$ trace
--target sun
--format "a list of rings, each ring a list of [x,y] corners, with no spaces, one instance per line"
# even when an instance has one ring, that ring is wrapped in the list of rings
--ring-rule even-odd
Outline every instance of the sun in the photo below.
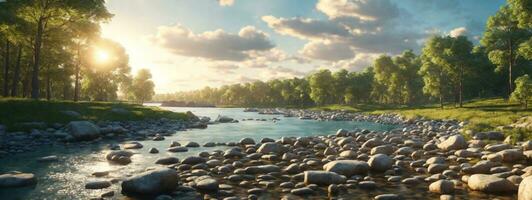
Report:
[[[107,51],[103,50],[97,50],[95,54],[95,60],[100,63],[103,63],[108,61],[110,57],[109,53]]]

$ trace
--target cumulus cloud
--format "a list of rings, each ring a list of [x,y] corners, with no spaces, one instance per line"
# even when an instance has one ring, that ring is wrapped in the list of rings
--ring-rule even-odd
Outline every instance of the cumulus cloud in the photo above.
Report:
[[[345,37],[350,34],[348,30],[343,26],[339,24],[329,21],[316,20],[312,19],[304,18],[300,18],[296,17],[288,19],[284,18],[277,18],[273,16],[263,16],[262,20],[279,33],[284,35],[288,35],[297,37],[301,39],[321,39],[329,37]]]
[[[399,16],[399,8],[389,0],[319,0],[316,6],[317,9],[327,15],[331,18],[348,17],[353,17],[358,18],[365,21],[386,20]]]
[[[351,71],[361,71],[367,67],[372,65],[373,61],[381,54],[372,54],[360,53],[362,54],[357,54],[354,58],[347,60],[343,60],[332,63],[332,69],[345,69]]]
[[[323,42],[317,41],[312,41],[307,43],[300,52],[303,55],[309,58],[316,59],[332,61],[348,59],[354,57],[354,53],[351,47],[348,43],[336,42],[331,42],[327,41]]]
[[[222,6],[232,6],[234,4],[235,0],[218,0],[219,4]]]
[[[265,70],[263,74],[265,77],[265,78],[269,80],[274,79],[281,79],[299,77],[303,77],[307,74],[305,73],[288,67],[280,66],[273,66],[275,67],[270,67]]]
[[[464,27],[459,27],[457,28],[456,28],[450,31],[449,34],[451,37],[466,36],[468,34],[468,30]]]
[[[213,31],[209,31],[197,34],[179,24],[174,26],[162,26],[158,28],[156,35],[151,37],[152,42],[166,49],[175,54],[185,56],[201,58],[209,60],[220,60],[243,61],[251,58],[251,54],[272,49],[274,46],[268,35],[252,26],[243,27],[238,34],[229,33],[220,29]]]

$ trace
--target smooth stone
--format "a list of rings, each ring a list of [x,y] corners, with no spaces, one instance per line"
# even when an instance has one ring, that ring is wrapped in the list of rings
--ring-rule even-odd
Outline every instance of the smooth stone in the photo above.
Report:
[[[451,136],[444,141],[437,145],[440,149],[445,151],[454,150],[458,150],[467,148],[468,145],[465,139],[462,135],[455,135]]]
[[[346,176],[346,177],[350,177],[354,175],[364,175],[368,172],[370,167],[367,163],[363,161],[349,160],[336,160],[338,161],[333,161],[328,163],[323,166],[324,171],[334,172],[338,174]]]
[[[468,185],[471,190],[482,191],[482,192],[491,193],[498,193],[513,192],[517,190],[516,186],[508,180],[506,179],[497,177],[493,175],[477,174],[473,174],[475,175],[470,176],[468,180]]]
[[[284,153],[285,149],[285,147],[281,144],[273,142],[266,142],[268,143],[263,143],[259,148],[258,150],[257,148],[257,153],[267,154],[271,153],[278,154]]]
[[[392,168],[393,163],[393,159],[388,156],[384,154],[377,154],[369,158],[368,162],[370,169],[374,171],[383,172],[387,170]]]
[[[429,185],[429,191],[436,193],[443,194],[452,194],[454,191],[454,184],[452,181],[444,180],[440,180],[435,182],[434,182]]]
[[[160,158],[157,160],[156,160],[155,164],[168,165],[172,164],[179,163],[179,159],[175,157],[163,157],[165,158]]]
[[[79,141],[83,141],[92,140],[100,137],[100,128],[94,124],[88,121],[73,121],[69,123],[68,123],[66,127],[66,128],[68,132],[75,140]]]
[[[92,181],[85,184],[85,189],[101,189],[106,188],[111,186],[111,182],[109,181],[103,180],[100,180],[96,181]]]
[[[396,194],[380,194],[382,195],[378,195],[373,198],[376,200],[400,200],[404,199],[400,196]]]
[[[0,175],[0,188],[15,187],[21,187],[25,186],[34,185],[37,183],[37,179],[36,179],[34,174],[30,173],[26,173],[14,172],[13,173],[9,173],[3,174]]]
[[[215,179],[209,176],[201,176],[199,177],[194,179],[195,186],[198,190],[205,191],[217,191],[219,188],[219,182]]]
[[[122,194],[127,196],[148,195],[154,195],[174,191],[178,184],[178,176],[176,171],[172,169],[166,168],[161,169],[156,169],[139,174],[132,177],[128,178],[122,182]]]
[[[304,174],[304,183],[308,185],[311,184],[323,185],[338,184],[344,183],[346,181],[346,177],[333,172],[321,171],[305,171]]]
[[[529,177],[524,178],[519,185],[518,192],[518,200],[531,200],[532,198],[532,176],[527,176]]]
[[[301,187],[303,188],[292,189],[291,192],[292,194],[297,195],[309,195],[314,193],[314,190],[311,189],[307,187]]]
[[[171,147],[167,149],[169,152],[187,152],[188,150],[188,148],[187,147],[175,146],[176,147]]]
[[[154,154],[159,153],[159,150],[155,148],[151,148],[149,151],[149,153]]]

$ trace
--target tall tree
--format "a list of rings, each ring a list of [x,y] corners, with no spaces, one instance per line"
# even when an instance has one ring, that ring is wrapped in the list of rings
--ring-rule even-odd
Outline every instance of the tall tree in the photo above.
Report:
[[[324,105],[330,103],[333,96],[333,92],[334,84],[332,75],[330,70],[324,69],[322,69],[309,77],[309,83],[311,92],[310,93],[310,97],[316,104],[320,105]]]
[[[488,18],[486,30],[480,42],[486,48],[491,62],[498,66],[496,70],[499,71],[508,70],[507,89],[508,98],[513,90],[513,79],[514,69],[519,63],[520,54],[516,53],[520,44],[530,38],[532,31],[524,29],[518,27],[518,21],[513,16],[513,12],[509,6],[504,6],[494,15]]]

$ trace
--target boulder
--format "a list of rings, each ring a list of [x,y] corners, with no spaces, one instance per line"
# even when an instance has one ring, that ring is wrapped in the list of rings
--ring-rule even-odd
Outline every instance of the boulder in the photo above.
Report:
[[[193,147],[191,148],[200,147],[200,145],[199,144],[195,142],[190,141],[185,143],[184,142],[183,146],[188,147]]]
[[[471,190],[481,191],[487,193],[498,193],[515,192],[517,188],[516,187],[515,185],[508,180],[503,178],[500,178],[494,175],[476,174],[473,175],[468,178],[468,185]]]
[[[452,194],[454,191],[454,184],[452,181],[444,180],[440,180],[435,182],[434,182],[429,185],[429,191],[432,192],[442,194]]]
[[[524,156],[522,151],[518,149],[507,149],[505,150],[499,151],[497,154],[501,156],[502,160],[502,162],[506,162],[511,163],[519,161],[524,159]]]
[[[223,116],[219,115],[218,116],[215,121],[215,122],[222,123],[229,123],[234,121],[234,119],[227,116]]]
[[[130,142],[125,144],[124,144],[123,148],[126,149],[139,149],[143,147],[143,145],[141,143],[137,142]]]
[[[166,168],[161,169],[157,169],[145,172],[126,179],[121,183],[122,190],[122,194],[129,196],[134,196],[155,195],[168,192],[175,190],[178,184],[178,176],[176,171],[172,169]]]
[[[272,153],[277,154],[281,154],[285,152],[286,151],[284,146],[281,144],[273,142],[268,142],[262,144],[257,151],[257,153],[267,154]]]
[[[75,139],[75,140],[80,141],[92,140],[100,137],[100,131],[99,127],[92,123],[88,121],[73,121],[66,125],[69,134]]]
[[[240,158],[245,156],[245,154],[241,152],[242,151],[238,148],[232,148],[230,149],[229,149],[225,151],[224,152],[223,156],[225,157],[223,158]]]
[[[304,174],[304,183],[307,185],[311,184],[324,185],[337,184],[341,184],[345,182],[346,181],[346,177],[333,172],[321,171],[305,171]]]
[[[373,156],[368,160],[368,163],[370,167],[370,169],[374,171],[383,172],[387,170],[392,168],[393,163],[393,159],[388,156],[384,154],[377,154]]]
[[[326,164],[323,167],[324,170],[330,172],[334,172],[338,174],[343,175],[347,177],[350,177],[354,175],[366,175],[369,170],[369,166],[366,162],[362,161],[350,160],[336,160],[338,161],[333,161]]]
[[[531,176],[524,178],[519,185],[518,192],[518,200],[531,200],[532,198],[532,176]]]
[[[3,174],[0,175],[0,188],[18,187],[22,187],[26,186],[35,185],[37,182],[36,178],[35,178],[34,174],[30,173],[10,172],[9,173]]]
[[[167,149],[168,151],[173,152],[187,152],[188,150],[188,148],[187,147],[175,146],[176,147],[171,147]]]
[[[466,141],[462,135],[454,135],[452,136],[451,136],[444,141],[437,145],[438,147],[439,148],[445,151],[454,150],[458,150],[467,148],[468,145]]]

